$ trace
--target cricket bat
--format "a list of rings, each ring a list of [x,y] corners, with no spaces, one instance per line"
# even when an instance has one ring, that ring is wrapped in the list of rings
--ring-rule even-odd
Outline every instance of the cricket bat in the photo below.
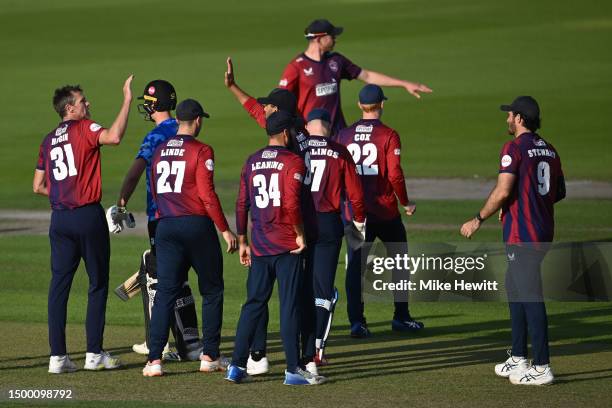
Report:
[[[124,301],[127,301],[139,293],[141,289],[140,284],[138,280],[138,276],[139,272],[137,271],[124,282],[115,289],[114,291],[117,296]]]

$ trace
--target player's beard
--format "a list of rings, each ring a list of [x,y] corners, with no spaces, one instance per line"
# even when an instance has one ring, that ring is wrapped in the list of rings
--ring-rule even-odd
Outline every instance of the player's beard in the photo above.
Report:
[[[514,123],[510,123],[509,125],[508,123],[508,134],[514,136],[516,132],[516,128]]]

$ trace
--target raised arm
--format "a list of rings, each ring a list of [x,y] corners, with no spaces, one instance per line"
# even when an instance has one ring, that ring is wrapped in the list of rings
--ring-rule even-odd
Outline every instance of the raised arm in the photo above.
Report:
[[[100,145],[119,145],[126,131],[128,120],[130,107],[132,99],[131,83],[135,75],[130,75],[126,80],[123,87],[123,102],[119,112],[115,120],[109,129],[105,129],[100,133],[98,141]]]
[[[431,93],[432,91],[429,87],[423,84],[404,80],[392,77],[382,73],[365,69],[362,69],[357,78],[367,83],[382,86],[397,87],[401,87],[417,98],[421,97],[420,93]]]

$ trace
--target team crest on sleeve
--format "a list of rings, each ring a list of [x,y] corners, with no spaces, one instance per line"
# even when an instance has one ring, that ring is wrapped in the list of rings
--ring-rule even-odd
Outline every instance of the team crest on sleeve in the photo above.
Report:
[[[294,173],[294,179],[299,180],[297,181],[302,182],[303,178],[301,174],[299,173]]]
[[[279,81],[279,86],[287,86],[288,82],[288,80],[284,78]]]
[[[328,65],[331,71],[336,72],[338,71],[338,65],[336,61],[335,60],[331,60]]]
[[[213,171],[214,169],[214,161],[211,159],[209,159],[205,161],[205,166],[209,171]]]
[[[512,162],[512,160],[511,156],[506,154],[506,155],[503,156],[501,160],[501,166],[505,168],[506,167],[510,166]]]
[[[401,150],[400,148],[396,148],[395,150],[394,148],[394,154],[398,156],[401,154]]]
[[[101,129],[102,127],[102,126],[94,122],[95,123],[91,123],[89,127],[92,132],[95,132]]]

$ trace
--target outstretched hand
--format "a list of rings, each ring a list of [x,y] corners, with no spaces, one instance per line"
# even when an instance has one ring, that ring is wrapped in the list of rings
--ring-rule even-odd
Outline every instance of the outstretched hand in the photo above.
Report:
[[[235,84],[233,68],[233,64],[231,58],[232,57],[228,57],[226,61],[227,65],[227,69],[225,73],[225,85],[226,87],[230,87],[234,85]]]
[[[404,86],[407,91],[411,94],[417,98],[421,99],[421,95],[419,93],[419,92],[424,93],[429,93],[434,92],[429,87],[423,84],[410,82],[407,82],[405,86]]]
[[[126,80],[123,86],[123,91],[124,99],[127,100],[131,101],[132,99],[132,95],[131,84],[135,74],[131,74]]]

